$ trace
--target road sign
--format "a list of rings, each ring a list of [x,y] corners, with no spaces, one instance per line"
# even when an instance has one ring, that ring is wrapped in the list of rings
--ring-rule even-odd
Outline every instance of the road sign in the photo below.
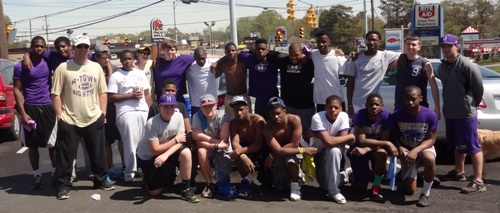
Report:
[[[165,33],[163,30],[163,25],[161,21],[157,18],[153,18],[151,21],[150,26],[151,38],[152,42],[157,42],[159,43],[164,41],[164,37]]]

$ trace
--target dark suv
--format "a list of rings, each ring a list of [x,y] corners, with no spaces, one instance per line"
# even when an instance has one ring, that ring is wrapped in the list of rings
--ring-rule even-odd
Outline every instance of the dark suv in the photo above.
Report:
[[[15,108],[16,102],[14,97],[13,86],[14,63],[8,60],[0,59],[0,131],[2,132],[0,140],[7,140],[7,141],[19,139],[20,135],[20,122],[18,114]]]

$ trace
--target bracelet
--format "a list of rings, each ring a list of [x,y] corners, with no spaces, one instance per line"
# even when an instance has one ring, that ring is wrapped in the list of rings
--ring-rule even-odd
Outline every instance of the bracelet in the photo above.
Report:
[[[246,154],[241,154],[240,156],[240,160],[242,160],[248,157],[247,156]]]
[[[219,150],[218,145],[220,143],[216,143],[215,146],[215,150]]]
[[[269,157],[271,160],[274,160],[274,158],[270,152]]]
[[[303,148],[302,147],[298,147],[299,151],[299,154],[303,154]]]
[[[177,138],[174,138],[175,143],[178,144],[179,144],[179,140],[178,142]]]
[[[217,144],[214,144],[214,150],[217,151]]]

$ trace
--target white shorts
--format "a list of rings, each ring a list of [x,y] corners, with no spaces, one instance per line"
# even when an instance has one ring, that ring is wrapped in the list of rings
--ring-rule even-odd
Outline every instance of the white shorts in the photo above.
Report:
[[[401,160],[401,169],[402,179],[404,180],[407,178],[417,179],[417,169],[423,166],[421,158],[422,158],[422,154],[425,152],[432,152],[436,158],[436,152],[434,146],[433,146],[429,148],[424,150],[420,153],[419,153],[415,162],[411,164],[406,163],[404,160]]]

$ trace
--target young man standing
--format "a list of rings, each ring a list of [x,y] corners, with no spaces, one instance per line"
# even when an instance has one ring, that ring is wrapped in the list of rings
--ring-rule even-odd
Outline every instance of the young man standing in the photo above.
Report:
[[[229,127],[229,117],[222,112],[217,110],[217,103],[215,97],[210,94],[205,94],[200,97],[200,105],[201,109],[193,116],[193,121],[192,125],[193,131],[192,135],[194,140],[198,146],[198,159],[201,172],[207,184],[202,193],[202,197],[209,198],[214,196],[214,188],[210,164],[210,159],[214,159],[215,173],[215,178],[218,184],[230,183],[230,174],[232,167],[232,161],[229,156],[232,151],[231,145],[229,141],[229,136],[230,132]]]
[[[50,96],[51,74],[47,64],[42,56],[46,48],[46,43],[44,38],[40,36],[35,36],[31,42],[31,49],[32,53],[30,55],[33,66],[30,71],[22,70],[22,61],[18,62],[14,68],[14,94],[16,102],[16,106],[21,115],[23,126],[29,126],[30,128],[24,127],[24,133],[25,139],[23,142],[24,146],[28,147],[29,159],[33,170],[34,180],[30,189],[38,189],[42,187],[42,174],[39,168],[39,154],[38,147],[44,148],[51,144],[48,149],[52,167],[52,180],[55,180],[54,176],[56,164],[56,158],[55,137],[52,142],[50,137],[55,127],[55,115]]]
[[[318,112],[312,117],[311,127],[314,137],[311,145],[318,148],[320,155],[317,159],[317,177],[320,187],[328,192],[329,197],[337,203],[342,204],[346,204],[346,199],[340,192],[339,186],[341,183],[341,161],[343,157],[343,152],[345,145],[352,145],[355,141],[355,136],[349,133],[350,128],[349,123],[349,119],[346,113],[342,111],[342,99],[334,94],[326,98],[325,111]]]
[[[371,31],[366,34],[367,47],[368,49],[358,56],[356,60],[351,62],[350,63],[346,71],[346,75],[348,75],[347,90],[348,112],[350,118],[357,111],[364,108],[364,104],[368,95],[374,93],[378,93],[379,89],[387,68],[392,68],[396,67],[398,58],[400,54],[392,51],[384,51],[378,50],[380,44],[381,36],[378,31]]]
[[[257,171],[254,162],[258,161],[258,173],[257,178],[261,184],[271,186],[272,182],[270,174],[264,167],[264,161],[269,152],[265,143],[262,133],[265,122],[263,117],[257,114],[250,114],[247,99],[243,96],[235,96],[230,104],[236,117],[230,121],[230,127],[231,139],[233,150],[230,156],[234,161],[240,175],[242,177],[241,186],[238,192],[239,196],[248,196],[250,192],[250,188],[253,182],[250,176]]]
[[[397,148],[389,140],[391,131],[393,126],[391,117],[389,112],[383,109],[384,106],[382,98],[379,94],[370,94],[366,101],[365,108],[356,112],[353,118],[353,123],[357,140],[355,144],[349,147],[347,154],[350,160],[354,178],[353,185],[360,190],[365,191],[370,180],[370,159],[372,162],[372,167],[374,174],[374,178],[372,186],[372,193],[370,200],[378,202],[384,202],[384,198],[380,192],[380,187],[383,176],[386,171],[386,161],[388,155],[397,156],[398,152]]]
[[[183,119],[180,113],[175,111],[176,99],[173,94],[163,94],[158,100],[161,112],[147,121],[144,137],[139,143],[137,150],[138,163],[144,174],[144,180],[146,188],[151,196],[155,197],[161,194],[164,187],[173,185],[176,177],[176,167],[179,166],[179,170],[182,180],[183,187],[182,194],[182,198],[192,203],[198,203],[199,199],[195,195],[190,186],[191,168],[191,151],[185,144],[186,140],[186,136]]]
[[[445,119],[447,140],[449,144],[449,148],[453,148],[455,153],[455,169],[451,171],[443,177],[443,180],[465,181],[464,165],[466,154],[471,156],[474,173],[472,182],[466,187],[461,190],[462,193],[471,194],[486,191],[482,178],[483,160],[483,155],[477,134],[477,108],[481,101],[484,91],[481,73],[478,66],[465,57],[458,53],[458,40],[455,35],[447,34],[440,38],[440,46],[445,58],[439,68],[439,72],[443,83],[443,112]]]
[[[417,206],[421,207],[425,207],[429,206],[429,194],[434,180],[436,167],[435,162],[436,156],[436,152],[433,145],[436,139],[436,131],[438,127],[438,120],[436,114],[427,108],[419,105],[423,98],[420,89],[416,86],[411,85],[406,88],[404,98],[405,107],[395,111],[393,114],[394,128],[394,132],[397,136],[393,141],[398,149],[399,157],[401,160],[401,172],[404,183],[404,187],[406,194],[412,195],[416,190],[417,174],[417,170],[419,166],[424,166],[424,181],[421,194],[417,202]]]
[[[215,97],[217,97],[217,93],[218,85],[215,74],[210,70],[212,63],[216,62],[215,60],[207,58],[207,54],[204,48],[197,48],[194,52],[195,63],[193,63],[187,68],[186,75],[188,86],[191,108],[191,115],[193,115],[200,109],[200,105],[199,100],[202,95],[207,94],[211,94]]]
[[[132,182],[137,171],[136,151],[139,141],[144,134],[144,126],[147,120],[148,110],[152,102],[150,94],[150,85],[144,72],[133,67],[133,53],[128,50],[123,50],[120,54],[120,61],[122,64],[122,68],[114,73],[112,75],[109,81],[108,90],[109,99],[114,102],[116,109],[116,124],[122,137],[124,152],[124,161],[125,165],[124,182]]]
[[[268,112],[271,119],[266,124],[264,128],[263,133],[266,143],[271,151],[265,161],[265,166],[267,169],[271,169],[273,177],[273,184],[277,190],[284,190],[290,187],[290,201],[297,201],[301,199],[301,187],[299,181],[300,165],[303,154],[315,155],[318,149],[314,147],[299,147],[302,133],[302,129],[299,116],[290,114],[286,114],[286,108],[282,100],[277,97],[272,97],[268,102]]]
[[[400,58],[398,61],[398,70],[396,74],[397,79],[397,83],[395,87],[395,109],[404,107],[404,92],[405,88],[411,85],[416,85],[421,89],[423,98],[421,105],[428,108],[429,104],[427,101],[427,81],[430,85],[434,102],[434,111],[440,120],[441,111],[438,87],[436,81],[432,65],[427,59],[422,57],[418,54],[421,48],[420,38],[415,35],[411,35],[405,38],[405,54],[401,54]]]
[[[106,86],[106,81],[103,70],[99,64],[88,60],[87,58],[90,46],[90,39],[86,36],[80,35],[75,37],[75,58],[69,62],[63,63],[56,69],[52,91],[52,97],[54,110],[58,121],[58,136],[56,175],[59,187],[59,191],[57,195],[57,199],[68,199],[71,185],[70,180],[73,162],[76,156],[80,139],[83,138],[84,143],[90,158],[94,184],[94,188],[100,188],[104,190],[113,190],[114,188],[106,181],[108,173],[105,152],[105,143],[104,126],[107,101]]]

